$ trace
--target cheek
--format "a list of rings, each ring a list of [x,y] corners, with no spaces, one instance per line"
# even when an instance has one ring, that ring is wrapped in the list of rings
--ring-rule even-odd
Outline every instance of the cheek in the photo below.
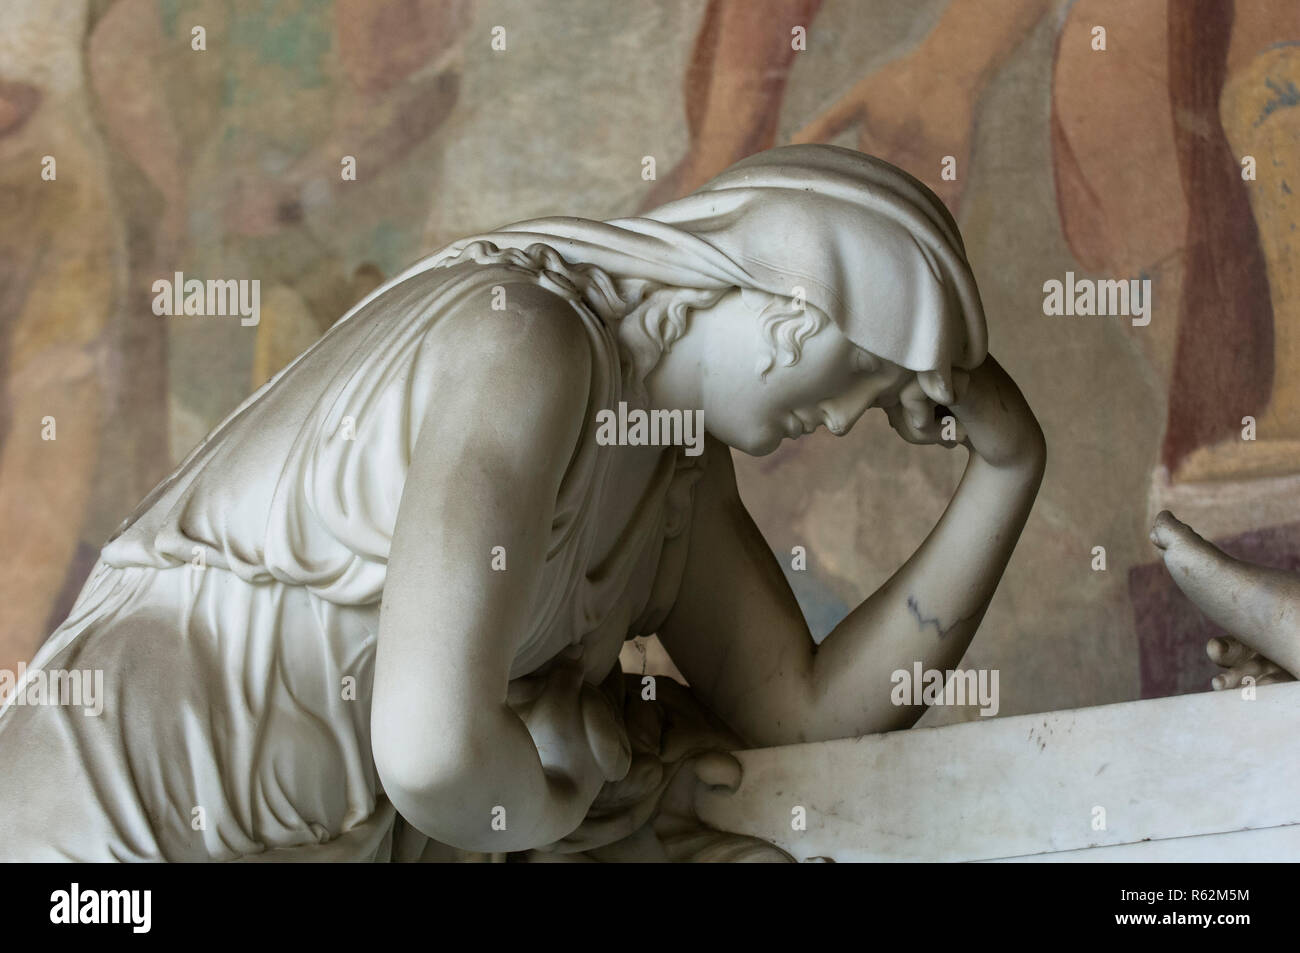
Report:
[[[711,418],[720,424],[725,421],[733,429],[747,424],[752,428],[757,422],[768,419],[779,404],[779,389],[771,385],[771,372],[766,383],[760,378],[756,368],[737,368],[724,378],[718,377],[707,382],[702,395],[706,419]]]
[[[793,409],[809,405],[825,395],[825,371],[801,362],[792,367],[781,365],[775,366],[769,371],[765,382],[755,381],[762,389],[760,400],[763,407],[769,412],[787,413]]]

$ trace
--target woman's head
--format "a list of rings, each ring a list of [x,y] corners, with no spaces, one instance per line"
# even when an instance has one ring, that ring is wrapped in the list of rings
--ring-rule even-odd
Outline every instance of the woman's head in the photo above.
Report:
[[[520,249],[543,243],[572,264],[607,273],[622,304],[602,311],[610,295],[589,296],[596,312],[620,325],[619,336],[630,351],[636,380],[672,374],[678,391],[690,359],[708,362],[699,376],[701,395],[712,394],[714,408],[706,406],[705,424],[721,438],[726,421],[749,409],[776,412],[776,405],[808,399],[817,407],[843,397],[839,386],[816,397],[815,369],[839,367],[831,354],[863,352],[877,362],[876,369],[842,383],[852,391],[865,376],[889,377],[891,367],[912,372],[936,402],[952,391],[953,368],[972,369],[986,355],[986,329],[978,292],[955,224],[941,202],[919,182],[890,164],[854,151],[825,145],[798,145],[769,150],[744,159],[690,195],[635,218],[598,222],[572,218],[538,219],[454,243],[430,263],[452,257],[477,240]],[[695,349],[708,339],[708,351],[664,362],[661,355]],[[811,411],[805,406],[788,410],[797,420]],[[742,385],[741,363],[750,361],[748,382]],[[772,428],[755,420],[749,430]],[[751,369],[771,361],[757,376]]]
[[[665,287],[652,293],[619,324],[618,334],[624,353],[630,356],[634,379],[643,383],[653,404],[677,407],[688,404],[702,409],[705,428],[717,439],[752,455],[769,454],[785,438],[796,438],[823,426],[836,435],[846,433],[868,408],[896,404],[900,390],[917,374],[868,352],[849,340],[821,310],[781,296],[738,289],[706,292]]]
[[[916,180],[886,162],[850,150],[827,146],[803,145],[768,150],[742,160],[688,196],[635,218],[608,224],[666,236],[723,284],[785,297],[820,310],[854,343],[886,360],[916,371],[935,370],[945,377],[951,367],[972,368],[982,362],[986,349],[986,330],[979,295],[954,221],[937,197]],[[686,281],[668,283],[701,288],[714,286],[713,282]]]

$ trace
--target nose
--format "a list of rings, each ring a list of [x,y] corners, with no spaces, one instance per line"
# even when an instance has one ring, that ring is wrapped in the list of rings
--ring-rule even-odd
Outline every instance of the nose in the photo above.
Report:
[[[873,403],[878,389],[874,387],[871,381],[863,381],[860,386],[837,398],[820,402],[817,406],[827,421],[827,428],[838,435],[846,433]]]

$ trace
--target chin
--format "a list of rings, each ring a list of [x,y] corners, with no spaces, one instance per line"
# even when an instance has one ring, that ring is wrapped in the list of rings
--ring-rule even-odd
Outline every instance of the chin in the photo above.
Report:
[[[774,452],[785,438],[785,434],[772,431],[768,431],[761,435],[733,443],[732,446],[748,455],[756,457],[765,456]]]
[[[706,426],[706,431],[711,436],[727,446],[753,457],[765,456],[776,450],[788,435],[785,431],[773,426],[766,426],[761,429],[749,429],[739,432],[732,430],[717,430]]]

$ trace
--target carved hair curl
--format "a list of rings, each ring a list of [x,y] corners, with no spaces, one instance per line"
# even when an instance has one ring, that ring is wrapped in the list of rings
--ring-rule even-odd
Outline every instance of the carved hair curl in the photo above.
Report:
[[[698,289],[658,285],[628,312],[618,325],[618,338],[631,357],[636,380],[643,381],[677,340],[685,334],[693,311],[712,307],[724,296],[739,289]],[[800,359],[804,343],[829,323],[827,316],[817,308],[799,304],[791,299],[762,292],[745,292],[747,305],[756,312],[763,336],[770,346],[770,353],[760,360],[755,370],[763,380],[779,360],[783,366],[794,366]],[[755,296],[759,299],[757,307],[751,301]]]
[[[474,241],[441,264],[445,267],[469,259],[481,264],[503,263],[532,271],[548,286],[570,298],[578,298],[616,330],[617,339],[626,356],[625,384],[637,389],[672,346],[686,333],[692,311],[709,308],[737,288],[705,289],[660,285],[642,280],[619,279],[590,264],[569,262],[547,244],[536,243],[524,249],[501,248],[486,240]],[[818,308],[782,296],[744,289],[745,304],[755,311],[771,353],[760,360],[756,371],[763,380],[779,360],[786,368],[798,364],[805,342],[829,323],[828,317]]]

